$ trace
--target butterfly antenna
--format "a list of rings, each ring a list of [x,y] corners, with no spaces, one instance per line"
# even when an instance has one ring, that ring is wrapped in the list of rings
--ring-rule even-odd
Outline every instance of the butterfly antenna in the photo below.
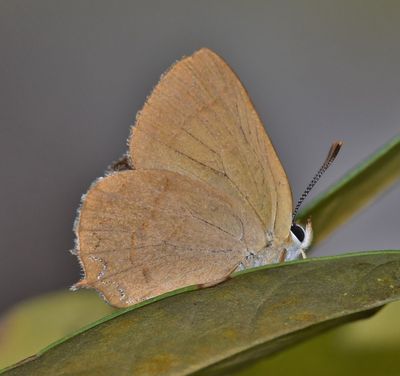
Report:
[[[316,184],[325,172],[330,166],[333,162],[337,156],[342,146],[343,142],[341,141],[335,141],[331,146],[327,156],[324,162],[311,181],[308,185],[299,199],[293,212],[292,220],[293,224],[296,216],[301,205],[312,189]]]

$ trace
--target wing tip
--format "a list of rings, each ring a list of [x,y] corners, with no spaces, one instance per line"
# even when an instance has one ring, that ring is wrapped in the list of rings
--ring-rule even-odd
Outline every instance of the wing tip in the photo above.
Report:
[[[217,59],[222,60],[224,59],[214,51],[207,47],[201,47],[201,48],[195,51],[190,57],[194,58],[197,57],[205,57]]]

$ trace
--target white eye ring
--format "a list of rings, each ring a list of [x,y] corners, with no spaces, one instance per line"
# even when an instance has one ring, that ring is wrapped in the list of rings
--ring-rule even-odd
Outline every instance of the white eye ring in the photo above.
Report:
[[[291,226],[291,231],[292,235],[294,235],[300,243],[304,241],[305,235],[305,231],[303,227],[302,226],[295,223]]]

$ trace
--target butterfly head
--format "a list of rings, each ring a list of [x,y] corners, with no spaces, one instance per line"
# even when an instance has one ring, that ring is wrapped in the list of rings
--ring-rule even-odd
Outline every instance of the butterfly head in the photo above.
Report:
[[[312,230],[311,219],[308,219],[307,223],[305,227],[295,223],[292,224],[290,233],[292,240],[292,244],[287,250],[285,258],[285,261],[289,261],[297,259],[301,257],[305,258],[305,252],[311,244],[312,240]]]

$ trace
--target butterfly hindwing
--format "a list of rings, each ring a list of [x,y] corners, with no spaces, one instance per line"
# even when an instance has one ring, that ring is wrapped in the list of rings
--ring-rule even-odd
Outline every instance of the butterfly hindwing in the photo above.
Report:
[[[247,250],[244,235],[248,230],[262,235],[261,228],[250,228],[244,214],[231,198],[200,182],[173,172],[152,170],[132,170],[113,174],[100,180],[92,186],[84,200],[76,230],[79,237],[79,255],[85,274],[84,285],[100,290],[111,304],[119,306],[129,305],[180,287],[196,284],[204,284],[219,280],[229,275],[243,258]],[[265,242],[261,235],[259,242]]]

